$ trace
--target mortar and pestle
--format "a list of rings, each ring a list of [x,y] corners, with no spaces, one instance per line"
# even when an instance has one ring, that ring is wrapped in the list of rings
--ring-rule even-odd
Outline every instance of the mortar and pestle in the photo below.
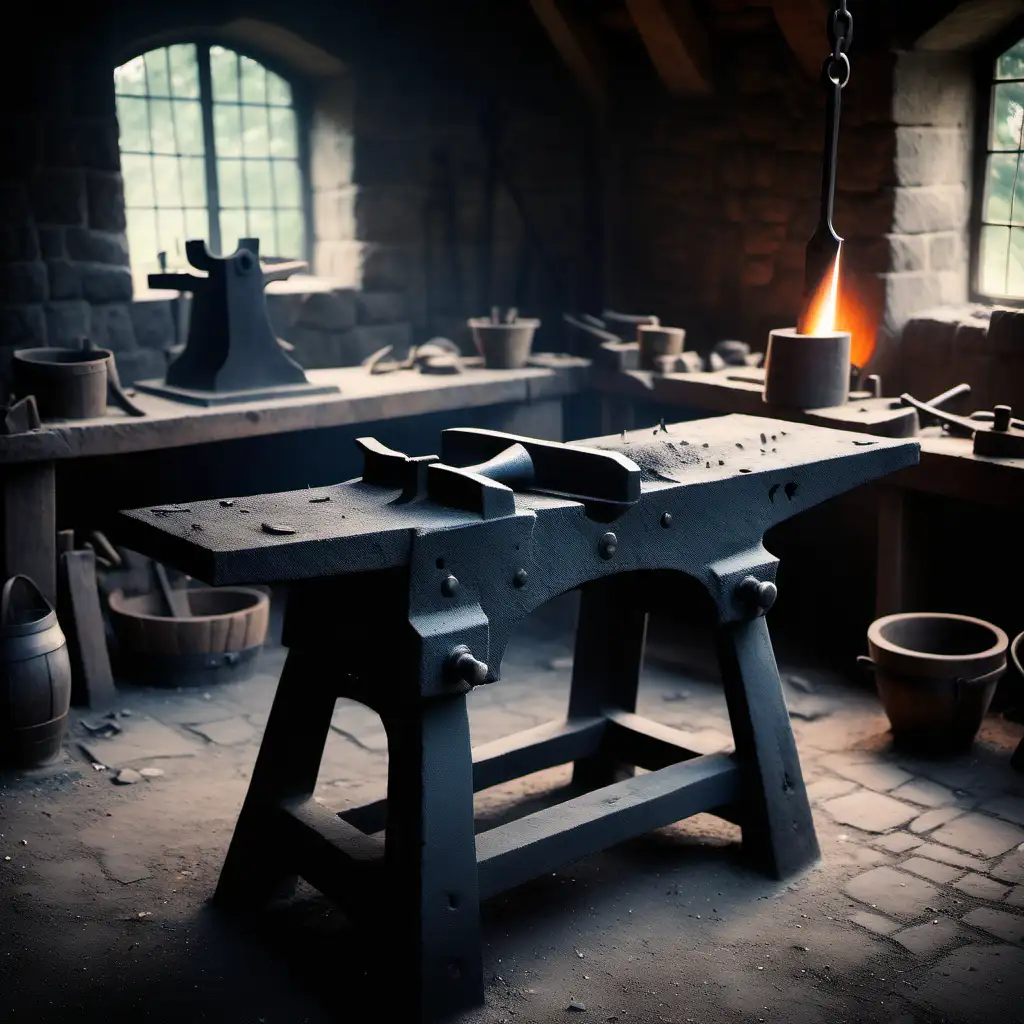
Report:
[[[96,347],[90,339],[83,338],[79,348],[46,347],[15,350],[12,362],[13,387],[17,398],[34,395],[41,420],[74,420],[100,418],[106,414],[108,399],[131,416],[142,416],[146,413],[132,402],[121,387],[112,351]]]

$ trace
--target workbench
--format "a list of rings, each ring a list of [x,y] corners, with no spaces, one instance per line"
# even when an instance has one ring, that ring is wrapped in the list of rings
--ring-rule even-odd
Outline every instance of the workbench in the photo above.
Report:
[[[133,399],[147,415],[134,418],[113,407],[101,419],[44,423],[42,429],[0,437],[0,580],[20,572],[31,577],[51,602],[56,596],[56,530],[69,526],[105,527],[107,513],[145,503],[173,502],[338,481],[359,465],[351,438],[371,424],[375,432],[403,425],[406,433],[433,415],[448,425],[479,424],[562,440],[562,399],[588,388],[590,362],[579,358],[539,354],[522,370],[488,370],[471,358],[459,374],[435,375],[406,370],[372,376],[362,367],[309,370],[306,375],[313,384],[336,384],[339,392],[208,407],[194,406],[139,392]]]

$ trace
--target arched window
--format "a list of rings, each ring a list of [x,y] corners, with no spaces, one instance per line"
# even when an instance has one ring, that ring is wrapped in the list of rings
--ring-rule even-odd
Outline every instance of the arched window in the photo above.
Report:
[[[1024,38],[1000,53],[988,70],[990,88],[984,161],[980,185],[980,208],[976,276],[976,290],[981,296],[997,299],[1024,300]]]
[[[184,266],[184,242],[192,238],[204,238],[213,252],[233,251],[239,237],[259,237],[262,257],[304,258],[307,252],[303,162],[300,157],[299,127],[290,83],[255,60],[221,46],[200,42],[171,45],[147,51],[115,69],[114,73],[130,259],[137,284],[145,288],[145,275],[159,269],[158,253],[165,252],[168,267]]]

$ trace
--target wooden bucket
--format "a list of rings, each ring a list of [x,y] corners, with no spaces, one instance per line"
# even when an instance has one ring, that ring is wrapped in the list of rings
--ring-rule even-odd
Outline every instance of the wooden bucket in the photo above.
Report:
[[[0,763],[12,767],[25,768],[38,767],[53,761],[60,753],[67,722],[71,691],[71,668],[65,640],[53,609],[28,576],[14,576],[6,582],[0,595]]]
[[[114,358],[108,349],[34,348],[14,351],[12,370],[15,391],[18,397],[35,396],[40,416],[44,420],[99,418],[105,415],[107,406],[108,376],[108,363]]]
[[[163,686],[198,686],[245,678],[255,665],[255,658],[265,641],[269,623],[270,598],[261,590],[241,587],[191,589],[187,591],[192,614],[189,618],[172,617],[165,612],[161,596],[156,592],[130,597],[115,589],[108,598],[111,620],[117,640],[116,665],[118,675],[146,685]]]

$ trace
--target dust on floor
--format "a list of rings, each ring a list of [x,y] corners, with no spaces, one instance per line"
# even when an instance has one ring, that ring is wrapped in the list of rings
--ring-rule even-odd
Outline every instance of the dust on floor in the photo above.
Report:
[[[973,754],[947,762],[918,762],[890,753],[884,716],[873,696],[837,684],[826,673],[802,671],[787,692],[823,851],[821,866],[786,884],[769,881],[743,866],[737,828],[703,815],[594,856],[485,904],[486,1006],[463,1017],[464,1024],[544,1024],[556,1020],[654,1022],[890,1023],[1024,1021],[1024,785],[1007,764],[1021,727],[990,719]],[[15,1022],[151,1021],[289,1024],[388,1019],[399,977],[313,890],[243,921],[224,918],[207,905],[245,791],[284,652],[272,650],[255,679],[205,692],[123,690],[125,716],[110,720],[122,731],[107,739],[97,716],[76,714],[63,760],[46,770],[0,776],[0,1011]],[[475,744],[563,715],[572,654],[559,635],[525,635],[508,653],[502,682],[470,696]],[[338,809],[379,796],[386,768],[386,743],[377,718],[355,704],[339,702],[316,796]],[[639,712],[686,731],[694,749],[708,753],[732,746],[724,703],[718,686],[655,667],[645,673]],[[485,818],[568,781],[567,769],[555,769],[478,796],[479,813]]]

